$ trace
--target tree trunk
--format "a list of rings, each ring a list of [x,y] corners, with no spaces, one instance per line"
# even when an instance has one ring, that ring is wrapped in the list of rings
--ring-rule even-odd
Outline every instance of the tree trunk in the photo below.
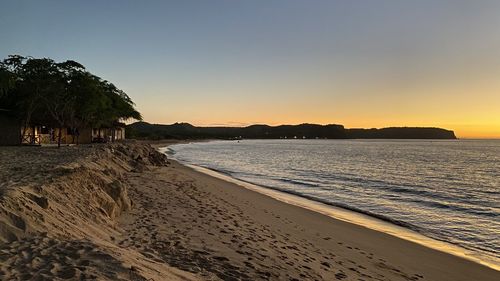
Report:
[[[60,148],[61,144],[62,132],[62,128],[59,128],[58,141],[58,148]]]
[[[23,141],[26,134],[26,131],[29,125],[30,122],[31,124],[31,118],[33,111],[34,113],[35,105],[35,98],[32,97],[32,98],[29,105],[25,115],[24,118],[24,124],[23,131],[21,137],[21,145]],[[38,97],[39,91],[38,86],[37,86],[35,91],[36,97]]]
[[[26,123],[23,127],[23,128],[20,138],[20,144],[22,144],[25,136],[26,134],[27,129],[26,127]]]
[[[36,137],[35,135],[36,131],[36,127],[34,126],[32,126],[32,136],[30,142],[32,145],[36,144],[36,140],[35,136]]]

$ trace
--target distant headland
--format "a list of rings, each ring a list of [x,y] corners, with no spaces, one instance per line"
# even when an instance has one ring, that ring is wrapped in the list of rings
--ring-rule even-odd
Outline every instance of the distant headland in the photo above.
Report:
[[[289,125],[272,126],[266,125],[252,125],[244,127],[225,127],[221,126],[213,127],[200,127],[194,126],[188,123],[175,123],[170,125],[152,124],[145,122],[136,122],[127,126],[127,137],[141,139],[457,139],[453,131],[440,128],[428,127],[394,127],[375,129],[377,128],[365,129],[358,128],[346,129],[343,125],[333,124],[325,125],[311,124]]]

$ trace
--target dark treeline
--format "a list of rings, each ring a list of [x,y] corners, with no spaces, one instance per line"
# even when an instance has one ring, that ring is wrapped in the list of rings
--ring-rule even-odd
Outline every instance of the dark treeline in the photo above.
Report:
[[[254,125],[246,127],[197,127],[187,123],[177,123],[170,125],[151,124],[144,122],[137,122],[127,126],[127,133],[129,138],[150,139],[237,139],[241,138],[248,139],[278,139],[283,138],[292,139],[297,138],[314,139],[318,138],[323,139],[410,139],[456,139],[453,131],[437,128],[415,128],[407,127],[375,129],[345,129],[343,125],[320,125],[312,124],[290,125],[273,126],[263,125]]]
[[[27,127],[41,124],[57,128],[70,128],[77,129],[87,127],[95,128],[106,127],[111,128],[121,120],[133,118],[141,121],[141,114],[134,109],[134,104],[127,94],[111,83],[87,71],[83,65],[71,60],[58,63],[48,58],[36,58],[13,55],[0,62],[0,109],[2,114],[7,114],[14,118],[25,131]],[[23,132],[21,137],[25,137]]]

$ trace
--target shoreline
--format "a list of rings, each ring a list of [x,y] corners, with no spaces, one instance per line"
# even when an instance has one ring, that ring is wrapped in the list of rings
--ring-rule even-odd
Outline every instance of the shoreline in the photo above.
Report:
[[[281,191],[267,187],[257,185],[237,179],[214,170],[199,166],[183,163],[176,159],[169,159],[175,161],[181,165],[191,168],[196,171],[215,177],[270,197],[279,201],[309,210],[333,218],[331,219],[340,220],[393,236],[397,238],[413,242],[428,248],[468,260],[495,270],[500,271],[500,265],[493,262],[481,259],[472,251],[445,241],[441,241],[424,235],[416,231],[367,214],[317,201],[298,195]]]
[[[500,272],[480,264],[378,231],[340,220],[300,207],[289,204],[235,184],[194,170],[174,161],[167,166],[135,175],[128,179],[131,185],[130,196],[137,205],[130,213],[121,219],[120,226],[124,229],[123,236],[118,238],[122,247],[130,247],[156,259],[160,259],[181,270],[198,273],[205,279],[282,280],[434,280],[444,281],[498,280]]]
[[[175,161],[179,164],[209,176],[214,177],[250,190],[270,197],[279,201],[324,215],[336,220],[340,220],[390,235],[396,238],[401,239],[415,243],[427,248],[438,251],[464,259],[500,272],[500,263],[488,257],[481,256],[480,254],[473,251],[448,242],[432,238],[411,229],[374,216],[353,210],[325,203],[302,196],[286,192],[269,187],[261,186],[235,178],[230,175],[213,169],[182,162],[167,152],[169,146],[174,145],[179,143],[170,143],[165,146],[158,146],[157,148],[160,152],[169,156],[171,160]]]

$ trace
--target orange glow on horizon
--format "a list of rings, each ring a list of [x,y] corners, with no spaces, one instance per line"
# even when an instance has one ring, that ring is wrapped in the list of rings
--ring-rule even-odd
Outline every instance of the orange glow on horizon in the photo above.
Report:
[[[435,127],[454,131],[456,137],[460,139],[500,139],[500,123],[496,124],[476,125],[468,123],[470,124],[427,123],[400,123],[392,122],[394,123],[375,122],[368,120],[364,121],[358,120],[351,122],[339,120],[328,120],[324,119],[308,120],[307,119],[303,120],[297,117],[293,118],[287,119],[271,119],[267,122],[262,120],[220,122],[219,120],[203,119],[168,120],[163,121],[146,118],[145,121],[150,123],[161,124],[171,124],[177,122],[186,122],[196,126],[218,126],[239,127],[243,127],[256,124],[264,124],[272,126],[285,125],[295,125],[305,123],[325,125],[330,124],[337,124],[342,125],[346,128],[374,128],[397,127]]]
[[[171,124],[177,122],[186,122],[199,126],[245,126],[255,124],[279,125],[308,123],[323,124],[340,124],[348,128],[419,127],[436,127],[455,131],[457,138],[477,138],[500,139],[500,80],[492,78],[493,71],[483,75],[469,76],[468,79],[452,83],[449,79],[425,83],[417,83],[407,86],[365,81],[362,87],[355,83],[349,83],[339,88],[335,88],[323,79],[309,79],[296,83],[272,83],[268,85],[255,83],[243,86],[233,85],[207,90],[201,96],[198,87],[191,88],[183,84],[169,87],[168,93],[162,94],[158,93],[155,98],[147,101],[138,100],[138,108],[144,115],[144,119],[151,123]]]

